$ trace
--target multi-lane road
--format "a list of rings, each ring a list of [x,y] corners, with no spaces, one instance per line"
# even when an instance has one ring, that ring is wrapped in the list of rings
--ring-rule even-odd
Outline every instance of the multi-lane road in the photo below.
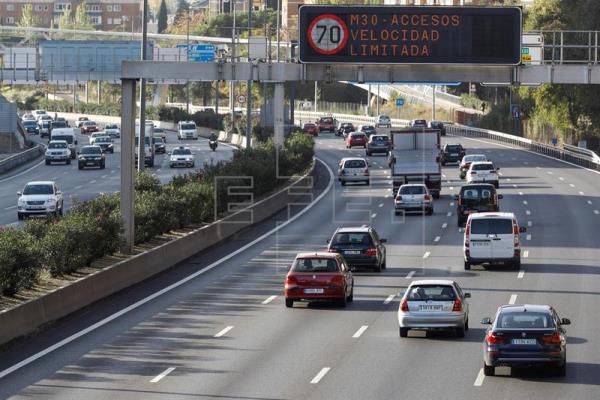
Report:
[[[454,197],[461,184],[456,166],[445,166],[442,197],[435,202],[435,215],[395,218],[385,157],[373,156],[372,186],[341,186],[331,179],[331,172],[343,155],[364,155],[364,150],[345,150],[341,139],[324,135],[317,138],[318,177],[315,183],[315,202],[294,220],[281,224],[287,211],[151,280],[117,294],[0,353],[0,398],[79,399],[404,399],[598,399],[600,391],[600,338],[597,333],[600,302],[600,240],[596,232],[600,216],[600,187],[597,174],[538,155],[481,140],[447,137],[445,142],[461,142],[469,152],[485,153],[501,167],[501,210],[514,212],[529,231],[523,237],[523,263],[521,271],[477,267],[465,272],[462,260],[462,234],[456,226]],[[285,307],[282,296],[284,271],[296,252],[321,249],[337,226],[372,224],[387,241],[387,270],[381,273],[356,273],[355,301],[344,309],[323,305]],[[506,376],[482,376],[482,342],[485,329],[477,323],[482,317],[493,316],[498,306],[510,303],[549,303],[574,323],[568,329],[568,375],[562,379],[537,370]],[[463,340],[450,334],[410,332],[408,338],[399,339],[397,318],[398,296],[412,279],[453,278],[470,294],[470,329]]]
[[[54,163],[48,167],[43,160],[25,166],[5,177],[0,177],[0,184],[3,188],[0,192],[0,225],[19,225],[17,217],[17,196],[16,192],[22,190],[26,183],[30,181],[52,180],[57,182],[58,186],[64,194],[66,211],[76,201],[82,201],[90,199],[102,193],[108,193],[120,191],[120,139],[115,139],[115,154],[106,154],[106,168],[78,170],[76,159],[69,165]],[[208,140],[201,138],[197,141],[178,141],[176,133],[167,131],[167,153],[175,147],[182,145],[191,148],[195,155],[195,169],[201,169],[204,163],[208,163],[231,159],[232,155],[232,147],[222,143],[214,153],[208,146]],[[168,162],[169,158],[168,154],[157,154],[154,167],[149,169],[154,174],[165,184],[175,175],[190,172],[189,168],[170,169]],[[77,134],[78,147],[89,144],[89,135]],[[33,140],[47,145],[47,139],[42,139],[37,136],[32,136]]]

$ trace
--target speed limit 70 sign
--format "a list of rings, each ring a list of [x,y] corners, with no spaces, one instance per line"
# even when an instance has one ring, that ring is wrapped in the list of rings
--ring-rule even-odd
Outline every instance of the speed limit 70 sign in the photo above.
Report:
[[[343,49],[347,42],[349,33],[346,23],[338,16],[331,14],[323,14],[314,19],[309,26],[308,31],[308,40],[312,48],[318,53],[326,55],[336,54]]]

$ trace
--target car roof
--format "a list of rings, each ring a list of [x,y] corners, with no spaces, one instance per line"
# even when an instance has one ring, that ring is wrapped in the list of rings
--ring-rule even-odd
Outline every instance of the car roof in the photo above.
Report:
[[[340,162],[342,161],[346,162],[347,161],[356,160],[360,160],[365,162],[365,163],[367,162],[365,158],[357,157],[345,157],[340,160]]]
[[[511,212],[485,212],[481,213],[478,213],[470,214],[469,217],[471,220],[475,219],[496,218],[515,218],[515,214]]]
[[[431,280],[416,280],[411,282],[409,286],[422,285],[454,285],[456,281],[450,280],[433,279]]]
[[[50,144],[55,143],[65,143],[66,145],[67,141],[63,140],[52,140],[48,143]]]
[[[485,157],[487,160],[487,156],[484,154],[468,154],[464,156],[464,158],[477,156],[478,157]]]
[[[368,232],[372,229],[369,225],[365,227],[361,226],[359,227],[341,227],[336,230],[336,233],[347,233],[360,232],[364,232],[364,233]]]
[[[493,184],[489,183],[485,183],[481,182],[483,183],[474,183],[466,184],[461,187],[461,191],[466,189],[477,188],[481,188],[485,187],[486,189],[490,188],[495,190],[495,188]]]
[[[320,251],[317,251],[313,252],[302,252],[297,254],[296,257],[297,259],[314,258],[325,258],[334,259],[338,257],[338,253],[333,253]]]
[[[471,163],[471,166],[476,165],[485,165],[492,164],[493,166],[493,162],[491,161],[475,161]]]
[[[529,311],[538,312],[549,312],[552,308],[551,306],[547,305],[523,304],[521,305],[504,305],[499,307],[499,311],[504,312],[510,312],[521,313]]]
[[[85,145],[81,147],[83,148],[81,149],[86,148],[100,148],[99,146],[95,145]]]
[[[403,184],[399,187],[411,186],[410,187],[416,186],[421,187],[426,186],[425,184],[421,183],[412,183],[408,184]]]
[[[53,181],[29,181],[31,182],[27,182],[26,185],[53,185],[56,183]]]

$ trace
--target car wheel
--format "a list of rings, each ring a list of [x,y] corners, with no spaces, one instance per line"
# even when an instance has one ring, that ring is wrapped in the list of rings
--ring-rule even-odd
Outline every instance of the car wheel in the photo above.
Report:
[[[45,165],[50,165],[51,164],[50,161],[46,160],[45,163]]]
[[[370,180],[366,180],[365,182],[368,187],[370,184]]]
[[[464,338],[465,334],[465,328],[464,326],[462,327],[456,328],[456,336],[459,338]]]
[[[435,199],[439,199],[440,197],[440,192],[438,191],[434,192],[432,192],[432,197]]]
[[[462,218],[457,218],[457,225],[460,229],[463,226],[464,222]]]
[[[71,159],[67,159],[66,162],[67,165],[70,165],[71,163]]]
[[[468,331],[469,329],[469,320],[467,319],[465,323],[465,331]]]
[[[371,156],[371,153],[367,151],[366,154],[367,156]]]
[[[567,367],[566,360],[564,363],[555,367],[555,374],[558,376],[562,377],[566,376],[566,371]]]
[[[22,220],[24,219],[24,215],[22,213],[18,213],[17,216],[18,216],[18,220]]]
[[[495,182],[494,185],[494,186],[496,189],[499,188],[499,182]]]
[[[471,268],[471,263],[467,261],[465,261],[464,264],[464,270],[470,270]]]
[[[342,299],[340,301],[339,299],[338,305],[343,308],[345,308],[346,307],[348,302],[348,298],[344,295]]]
[[[518,270],[522,269],[521,268],[521,261],[520,259],[518,260],[513,262],[512,265],[513,269]]]
[[[408,328],[404,328],[400,327],[399,330],[400,337],[404,337],[403,338],[407,337],[408,331],[409,330]]]
[[[483,370],[485,376],[494,376],[495,372],[495,367],[493,366],[489,366],[484,363]]]
[[[380,273],[382,270],[382,266],[383,265],[379,264],[378,265],[374,267],[374,272],[376,272]]]
[[[385,258],[381,266],[382,269],[386,269],[387,268],[386,263],[386,261]]]
[[[287,308],[292,308],[294,303],[295,302],[291,299],[287,299],[286,297],[285,302],[286,309]]]
[[[426,213],[428,215],[432,215],[434,211],[433,208],[431,208],[427,210]]]
[[[348,304],[349,303],[353,301],[353,295],[354,283],[352,283],[352,286],[350,294],[347,299]]]
[[[81,170],[83,169],[82,165],[78,165],[78,169]]]
[[[346,182],[342,180],[341,183],[342,186],[346,186]]]
[[[442,161],[441,164],[443,166],[447,165],[446,164],[446,162]]]
[[[102,163],[100,167],[100,169],[105,169],[105,163]]]

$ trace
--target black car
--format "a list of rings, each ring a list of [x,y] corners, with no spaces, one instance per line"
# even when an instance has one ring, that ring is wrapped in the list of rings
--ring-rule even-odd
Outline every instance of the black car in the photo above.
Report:
[[[499,212],[499,202],[498,200],[503,198],[503,195],[497,193],[497,192],[493,184],[481,183],[479,184],[469,184],[462,186],[459,194],[454,196],[457,201],[457,225],[460,227],[464,226],[470,214],[482,212]]]
[[[415,119],[410,122],[410,127],[417,128],[427,128],[427,121],[423,119]]]
[[[114,147],[112,138],[109,137],[111,136],[105,136],[103,137],[97,137],[94,142],[94,145],[99,146],[102,150],[103,153],[109,153],[114,154]]]
[[[39,134],[40,131],[37,122],[34,120],[26,120],[22,122],[22,123],[27,133],[32,134]]]
[[[360,131],[364,133],[369,137],[372,135],[377,133],[376,129],[374,126],[368,125],[363,125],[362,127],[361,125]]]
[[[153,137],[154,150],[156,154],[165,154],[166,152],[166,145],[164,139],[160,137],[155,137],[154,139]]]
[[[78,157],[78,168],[79,170],[83,169],[87,167],[98,167],[101,169],[105,169],[105,157],[100,146],[94,145],[89,146],[84,146],[80,149]]]
[[[351,132],[353,132],[355,129],[353,124],[351,123],[342,123],[336,133],[337,136],[345,136]]]
[[[494,376],[496,366],[521,367],[531,367],[544,366],[552,368],[558,376],[565,376],[567,364],[566,357],[566,345],[567,341],[566,332],[563,327],[570,324],[570,320],[565,318],[559,318],[558,313],[549,305],[506,305],[500,307],[493,321],[489,318],[482,319],[481,323],[485,325],[491,325],[487,330],[483,344],[484,376]]]
[[[378,272],[386,268],[386,249],[384,245],[387,239],[381,239],[373,227],[352,227],[338,228],[328,242],[328,252],[337,252],[343,255],[351,270],[362,268],[372,269]]]
[[[443,148],[441,154],[441,163],[443,166],[449,163],[460,163],[462,159],[466,153],[465,149],[463,148],[461,144],[446,144]]]
[[[431,121],[430,124],[430,128],[440,130],[440,135],[442,136],[446,136],[446,127],[445,127],[443,122],[437,121]]]

